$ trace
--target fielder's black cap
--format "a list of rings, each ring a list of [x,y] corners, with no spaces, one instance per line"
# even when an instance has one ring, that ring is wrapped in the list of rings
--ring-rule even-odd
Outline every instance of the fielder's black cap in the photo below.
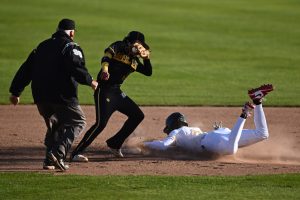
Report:
[[[70,19],[65,19],[67,18],[63,19],[59,22],[58,27],[58,29],[63,30],[75,30],[75,21],[74,21]]]
[[[145,37],[143,33],[136,31],[132,31],[130,32],[129,32],[127,36],[124,38],[126,39],[131,43],[133,44],[134,42],[138,41],[147,49],[151,48],[145,43]]]

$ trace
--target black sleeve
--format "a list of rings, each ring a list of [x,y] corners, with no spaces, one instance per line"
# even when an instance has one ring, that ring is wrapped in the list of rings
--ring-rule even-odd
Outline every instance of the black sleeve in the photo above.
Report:
[[[118,49],[117,46],[118,48],[117,42],[115,42],[113,43],[104,50],[104,53],[109,53],[113,56],[117,53],[115,52],[119,50]]]
[[[75,80],[81,84],[88,85],[90,86],[93,79],[92,77],[85,66],[85,60],[83,52],[81,48],[77,45],[71,45],[62,53],[64,53],[64,57],[66,66],[72,77],[74,77]]]
[[[113,49],[110,48],[110,47],[106,49],[105,48],[104,55],[101,60],[101,64],[105,62],[110,63],[111,58],[108,56],[107,55],[108,52],[111,56],[114,56],[115,54],[113,50]]]
[[[150,60],[148,59],[143,60],[144,64],[141,63],[139,59],[137,59],[135,60],[139,63],[138,64],[136,71],[143,74],[147,76],[151,76],[152,74],[152,66]]]
[[[31,74],[35,56],[36,52],[36,50],[33,50],[28,57],[26,61],[22,64],[17,72],[14,77],[11,84],[9,91],[12,95],[19,97],[23,91],[26,86],[28,86],[32,79]]]

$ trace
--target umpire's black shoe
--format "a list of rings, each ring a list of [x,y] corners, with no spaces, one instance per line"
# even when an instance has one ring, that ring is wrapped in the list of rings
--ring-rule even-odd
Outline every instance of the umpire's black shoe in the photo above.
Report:
[[[69,168],[68,165],[65,165],[63,159],[59,157],[61,156],[58,155],[53,153],[49,153],[49,157],[51,161],[52,161],[56,168],[62,171],[64,171],[68,169]]]
[[[50,159],[46,158],[43,163],[43,169],[48,170],[54,170],[55,169],[55,165],[54,164]]]

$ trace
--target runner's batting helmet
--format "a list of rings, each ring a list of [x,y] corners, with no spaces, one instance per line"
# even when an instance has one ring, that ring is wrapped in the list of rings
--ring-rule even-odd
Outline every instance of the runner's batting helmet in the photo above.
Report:
[[[167,117],[166,122],[166,126],[163,131],[164,131],[164,133],[168,134],[172,131],[176,129],[181,128],[183,126],[188,126],[188,124],[184,115],[178,112],[175,112],[173,113]]]

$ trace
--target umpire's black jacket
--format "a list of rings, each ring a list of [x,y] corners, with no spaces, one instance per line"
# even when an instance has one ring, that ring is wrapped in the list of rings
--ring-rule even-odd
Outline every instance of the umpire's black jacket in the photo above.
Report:
[[[75,43],[72,40],[64,31],[58,31],[53,34],[51,38],[46,40],[39,44],[37,48],[33,50],[25,62],[21,66],[14,78],[11,84],[10,91],[13,96],[20,96],[25,87],[31,82],[32,93],[35,103],[50,103],[68,105],[78,105],[78,96],[77,87],[78,83],[91,86],[92,78],[85,66],[85,62],[84,55],[81,48]]]

